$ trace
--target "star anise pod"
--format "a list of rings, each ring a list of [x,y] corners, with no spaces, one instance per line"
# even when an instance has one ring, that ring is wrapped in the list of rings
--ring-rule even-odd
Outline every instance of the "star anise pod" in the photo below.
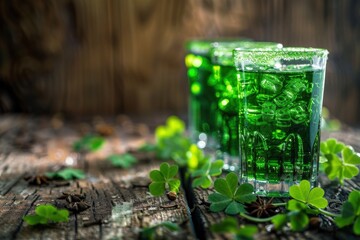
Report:
[[[61,194],[64,194],[56,199],[65,199],[69,204],[72,203],[81,202],[86,198],[86,194],[84,193],[85,194],[81,194],[73,193],[64,192]]]
[[[25,180],[31,185],[48,185],[50,183],[50,179],[47,176],[43,175],[28,175],[30,176],[25,176],[24,179]]]
[[[77,213],[81,212],[91,207],[90,206],[90,205],[83,201],[79,201],[81,202],[72,202],[70,203],[66,206],[64,207],[71,211]]]
[[[249,204],[247,204],[246,209],[249,213],[250,215],[258,217],[258,218],[263,217],[269,217],[274,215],[277,214],[278,207],[277,207],[272,204],[273,198],[272,198],[269,200],[264,199],[258,196],[256,201]]]

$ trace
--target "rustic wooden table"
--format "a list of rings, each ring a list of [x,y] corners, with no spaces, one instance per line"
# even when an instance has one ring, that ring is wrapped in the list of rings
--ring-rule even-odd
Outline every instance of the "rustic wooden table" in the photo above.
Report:
[[[181,231],[175,232],[163,230],[158,238],[171,239],[230,239],[230,236],[214,234],[208,229],[212,224],[220,221],[226,215],[210,213],[207,197],[213,190],[188,189],[185,182],[176,201],[171,201],[166,197],[153,197],[148,193],[149,171],[158,167],[160,161],[150,154],[133,152],[138,159],[138,165],[127,170],[113,167],[105,158],[112,153],[122,153],[136,148],[146,141],[151,140],[154,127],[166,118],[148,120],[137,118],[135,122],[125,116],[105,120],[100,118],[82,120],[64,121],[57,117],[34,117],[19,115],[2,115],[0,119],[0,239],[136,239],[143,228],[165,221],[171,221],[181,225]],[[61,206],[63,200],[57,198],[65,192],[86,193],[85,202],[91,206],[83,212],[70,214],[70,222],[37,227],[28,226],[22,219],[23,215],[32,214],[37,205],[48,203]],[[259,232],[254,239],[355,239],[356,237],[348,232],[336,229],[328,218],[321,216],[322,223],[320,228],[310,229],[301,233],[267,231],[269,223],[258,225]],[[86,171],[86,179],[70,181],[68,185],[55,186],[51,185],[34,186],[25,181],[24,177],[58,169],[67,165],[81,168]],[[71,144],[86,132],[107,131],[109,126],[115,131],[107,137],[106,145],[98,152],[86,154],[77,154],[71,150]],[[322,177],[320,181],[326,192],[330,210],[339,211],[339,207],[352,189],[360,189],[360,176],[346,183],[344,188],[339,188]],[[330,133],[323,133],[323,138],[334,137],[352,146],[360,152],[360,130],[347,129],[342,131]],[[246,223],[245,220],[239,219],[240,222]]]

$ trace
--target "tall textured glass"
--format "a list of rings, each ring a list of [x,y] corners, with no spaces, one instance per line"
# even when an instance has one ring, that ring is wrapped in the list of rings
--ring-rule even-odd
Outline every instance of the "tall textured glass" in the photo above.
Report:
[[[210,58],[210,50],[215,42],[226,42],[239,41],[239,39],[235,40],[231,39],[209,39],[207,40],[194,40],[187,42],[186,46],[187,54],[185,58],[185,62],[187,69],[187,73],[189,81],[190,92],[189,107],[189,130],[191,135],[192,141],[198,145],[198,147],[215,152],[216,148],[218,135],[217,130],[217,122],[219,117],[217,111],[217,100],[215,94],[215,88],[216,82],[213,77],[212,72],[212,66]]]
[[[213,66],[213,77],[216,83],[214,87],[217,103],[218,120],[217,122],[219,149],[217,157],[224,160],[224,169],[227,170],[234,171],[238,170],[240,162],[239,149],[239,99],[238,101],[239,93],[237,83],[237,73],[234,66],[233,55],[233,50],[236,48],[242,49],[261,48],[281,48],[282,44],[271,42],[263,42],[235,41],[233,42],[220,42],[214,43],[210,53]]]
[[[238,72],[238,83],[240,94],[240,135],[241,157],[240,177],[242,182],[248,182],[253,184],[258,194],[268,196],[287,196],[290,185],[299,183],[303,179],[309,180],[314,186],[317,180],[319,155],[321,110],[322,106],[326,64],[328,51],[323,49],[303,48],[285,48],[274,50],[266,50],[256,49],[250,50],[238,49],[234,50],[234,62]]]

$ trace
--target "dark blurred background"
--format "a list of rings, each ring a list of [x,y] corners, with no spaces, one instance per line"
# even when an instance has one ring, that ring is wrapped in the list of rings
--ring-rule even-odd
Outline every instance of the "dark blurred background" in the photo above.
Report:
[[[168,113],[173,114],[187,114],[188,87],[184,62],[184,42],[190,38],[245,37],[261,41],[274,41],[293,46],[319,47],[328,49],[330,53],[327,69],[324,104],[333,116],[348,124],[356,125],[360,124],[360,0],[156,0],[0,0],[0,112],[26,112],[44,114],[60,113],[70,116],[77,116],[99,114],[117,114],[121,113],[143,115]]]

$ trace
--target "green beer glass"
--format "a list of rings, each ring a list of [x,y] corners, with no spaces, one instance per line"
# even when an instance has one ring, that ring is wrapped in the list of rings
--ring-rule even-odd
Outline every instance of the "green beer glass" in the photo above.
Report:
[[[210,52],[213,69],[213,78],[216,83],[214,87],[217,101],[217,106],[218,118],[217,125],[219,146],[218,144],[217,158],[224,159],[224,170],[237,171],[239,167],[240,160],[239,151],[239,99],[238,101],[239,93],[237,83],[237,73],[234,66],[233,55],[233,50],[236,48],[242,49],[263,48],[281,48],[282,44],[271,42],[263,42],[235,41],[233,42],[218,42],[213,44],[213,47]]]
[[[241,182],[247,182],[254,185],[257,194],[265,196],[288,196],[288,191],[290,186],[298,183],[302,180],[309,180],[313,186],[316,185],[319,164],[320,130],[321,113],[325,76],[325,71],[328,51],[323,49],[305,48],[285,48],[276,50],[260,49],[234,49],[234,60],[235,66],[238,71],[238,85],[240,93],[240,103],[239,120],[241,156],[240,176]]]
[[[187,73],[189,81],[190,94],[189,105],[189,131],[191,136],[192,142],[197,144],[199,148],[207,150],[214,153],[216,149],[218,135],[217,130],[217,122],[219,117],[217,111],[217,100],[215,94],[215,88],[216,82],[212,74],[212,66],[210,56],[210,50],[215,42],[226,42],[239,41],[239,39],[209,39],[205,40],[194,40],[186,42],[186,47],[187,53],[185,58],[185,62],[187,69]]]

